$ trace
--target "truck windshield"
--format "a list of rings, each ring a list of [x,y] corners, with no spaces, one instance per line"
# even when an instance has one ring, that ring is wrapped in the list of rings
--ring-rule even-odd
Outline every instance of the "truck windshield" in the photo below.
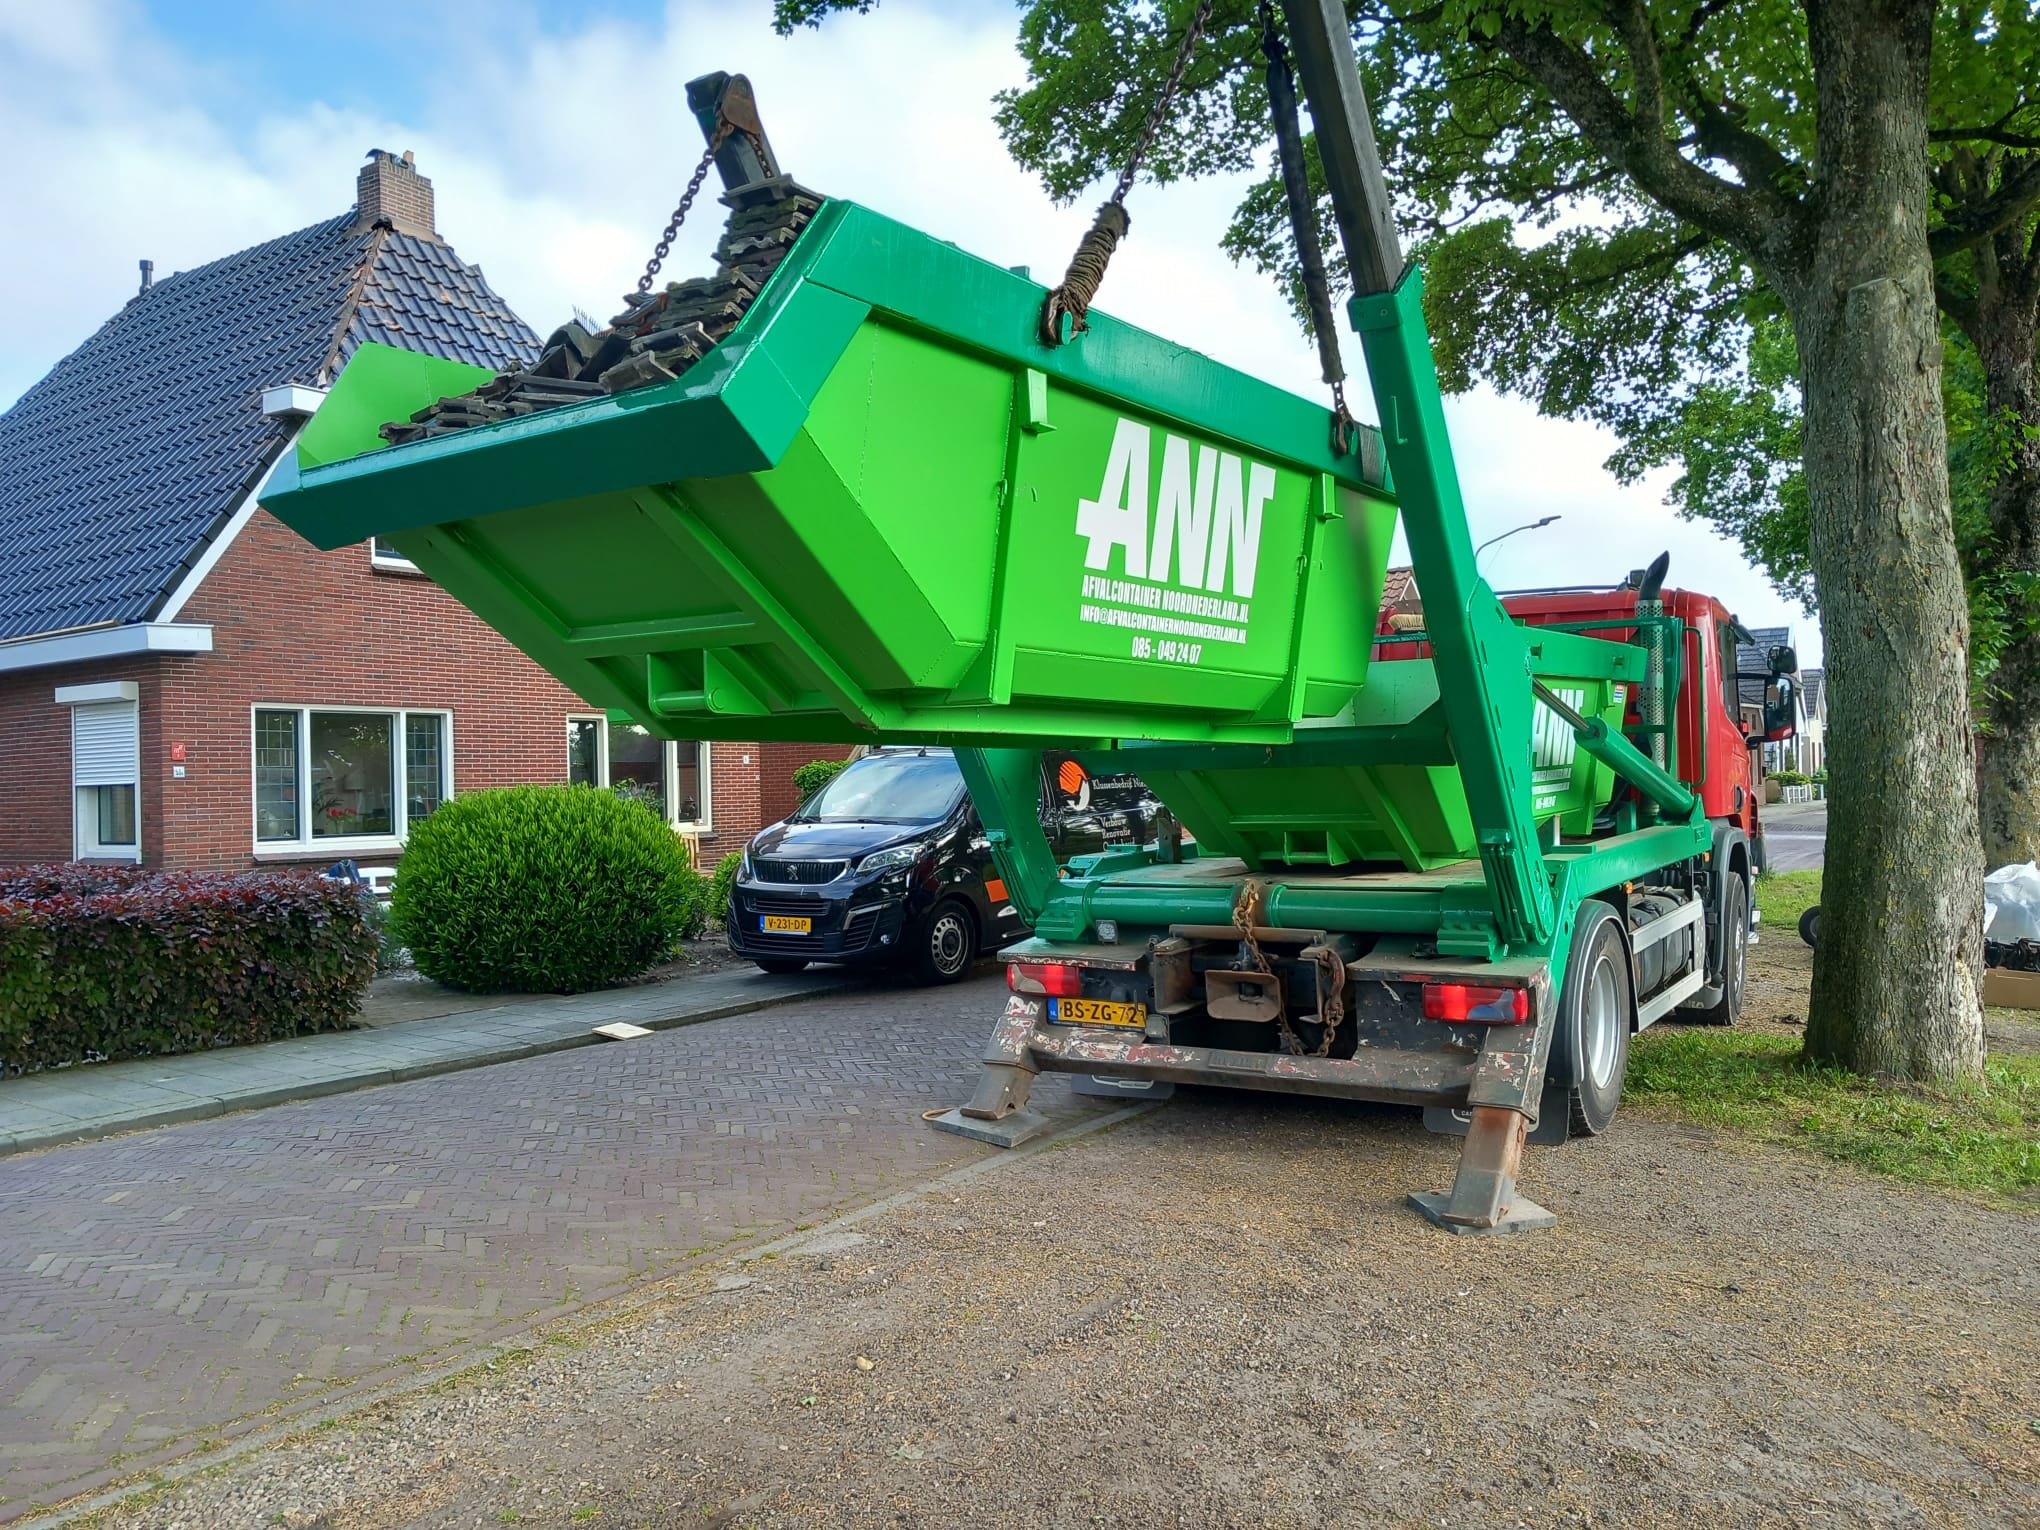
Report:
[[[941,822],[954,809],[965,788],[952,755],[938,755],[874,755],[852,763],[804,806],[796,816],[805,821],[846,821],[919,824]]]

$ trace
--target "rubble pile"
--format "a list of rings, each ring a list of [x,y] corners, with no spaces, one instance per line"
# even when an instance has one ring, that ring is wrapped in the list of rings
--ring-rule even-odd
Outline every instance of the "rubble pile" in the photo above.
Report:
[[[384,425],[380,433],[395,445],[602,396],[658,384],[680,376],[734,328],[820,204],[820,198],[784,177],[745,188],[742,204],[732,210],[717,248],[715,275],[668,284],[662,291],[628,293],[626,310],[593,335],[577,321],[562,326],[548,338],[538,360],[525,370],[504,372],[467,395],[436,401],[405,420]]]

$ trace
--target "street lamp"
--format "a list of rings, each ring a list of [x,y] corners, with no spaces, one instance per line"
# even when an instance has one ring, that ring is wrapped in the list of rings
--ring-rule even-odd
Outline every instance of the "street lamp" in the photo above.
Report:
[[[1520,532],[1540,529],[1562,518],[1560,514],[1551,514],[1535,522],[1522,524],[1489,539],[1478,545],[1475,550],[1476,564],[1482,551],[1496,543]]]

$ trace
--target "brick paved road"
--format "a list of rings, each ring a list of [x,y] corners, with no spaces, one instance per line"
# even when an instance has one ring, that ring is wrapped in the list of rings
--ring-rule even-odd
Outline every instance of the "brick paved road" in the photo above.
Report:
[[[724,1241],[814,1218],[995,1150],[925,1129],[919,1112],[966,1099],[1001,996],[994,978],[931,993],[886,990],[824,999],[596,1048],[0,1160],[0,1522],[218,1436],[269,1408],[330,1398],[335,1387],[376,1383],[570,1305],[600,1300]],[[1093,1107],[1044,1076],[1034,1101],[1055,1116],[1076,1116]]]

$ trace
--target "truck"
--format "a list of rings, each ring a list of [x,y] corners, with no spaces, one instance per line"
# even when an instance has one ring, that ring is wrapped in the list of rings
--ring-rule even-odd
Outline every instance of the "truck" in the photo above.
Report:
[[[1553,1221],[1517,1184],[1525,1148],[1611,1127],[1633,1033],[1678,1011],[1729,1024],[1739,1011],[1758,829],[1729,612],[1708,595],[1664,589],[1665,561],[1605,587],[1498,598],[1476,568],[1423,313],[1421,271],[1400,254],[1342,8],[1330,0],[1284,0],[1280,10],[1316,131],[1355,293],[1349,303],[1381,426],[1356,428],[1338,414],[1096,310],[1074,314],[1025,270],[976,257],[849,201],[808,194],[779,170],[742,77],[707,75],[688,88],[731,209],[715,278],[650,290],[657,261],[608,332],[559,332],[529,372],[502,378],[378,346],[358,351],[274,473],[264,504],[318,547],[388,542],[581,696],[663,736],[953,747],[1011,903],[1033,935],[1005,952],[1008,982],[973,1096],[932,1124],[1007,1146],[1045,1129],[1029,1090],[1042,1071],[1412,1104],[1463,1144],[1450,1188],[1412,1191],[1409,1205],[1455,1234],[1521,1231]],[[1058,862],[1040,824],[1041,752],[1053,747],[1098,775],[1138,775],[1164,807],[1151,838]],[[1421,590],[1421,622],[1382,629],[1379,597],[1398,522]],[[1763,732],[1789,727],[1789,654],[1779,652]]]

